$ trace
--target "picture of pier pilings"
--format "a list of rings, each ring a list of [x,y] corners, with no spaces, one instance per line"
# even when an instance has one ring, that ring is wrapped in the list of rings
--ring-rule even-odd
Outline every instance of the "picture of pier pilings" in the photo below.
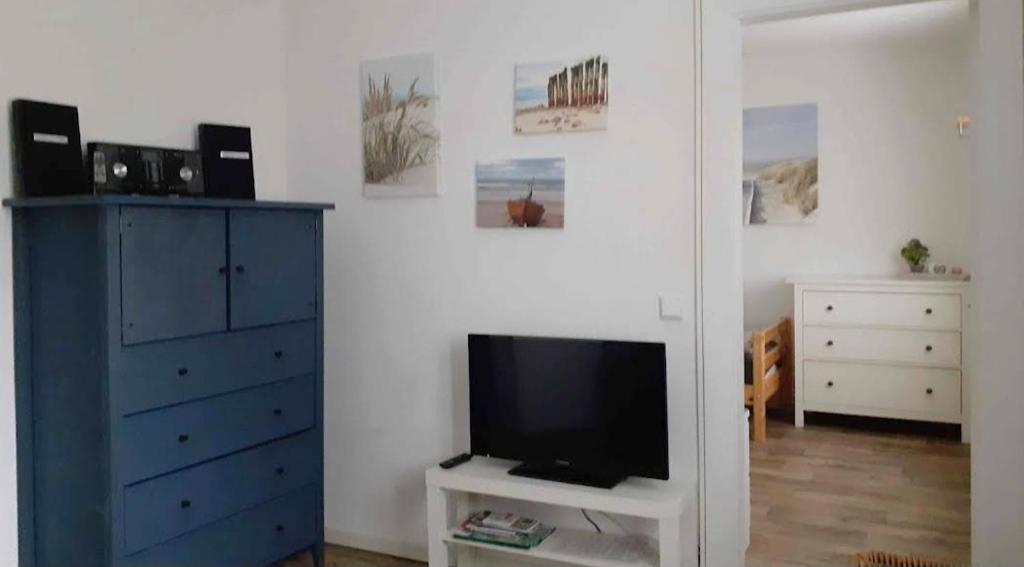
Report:
[[[607,112],[609,100],[609,65],[607,56],[597,55],[576,60],[551,63],[522,64],[516,67],[515,95],[515,132],[525,134],[534,133],[573,132],[603,130],[607,129]]]

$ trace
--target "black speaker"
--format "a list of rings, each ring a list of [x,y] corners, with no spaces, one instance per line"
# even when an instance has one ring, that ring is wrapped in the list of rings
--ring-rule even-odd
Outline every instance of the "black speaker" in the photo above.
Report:
[[[252,157],[251,130],[247,127],[231,126],[208,124],[199,124],[199,143],[204,169],[205,193],[206,197],[255,200],[255,189]]]
[[[15,195],[23,197],[50,196],[85,194],[90,192],[84,175],[78,113],[77,107],[26,100],[15,100],[12,104],[12,131]]]

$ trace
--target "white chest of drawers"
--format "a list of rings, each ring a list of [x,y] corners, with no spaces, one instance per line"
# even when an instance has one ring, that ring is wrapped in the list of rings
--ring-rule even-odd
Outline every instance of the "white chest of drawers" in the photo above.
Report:
[[[794,286],[795,421],[798,428],[803,426],[805,412],[820,412],[960,424],[964,442],[968,435],[967,402],[967,376],[965,372],[965,312],[967,308],[967,283],[961,280],[920,277],[802,277],[786,280]]]

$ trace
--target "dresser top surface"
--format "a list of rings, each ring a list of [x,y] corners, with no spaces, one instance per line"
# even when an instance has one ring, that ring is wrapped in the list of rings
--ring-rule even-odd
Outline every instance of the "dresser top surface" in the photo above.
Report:
[[[154,207],[167,207],[257,209],[326,210],[335,209],[334,203],[324,203],[230,199],[192,198],[127,195],[68,195],[70,196],[13,198],[2,200],[3,206],[13,208],[128,205]]]
[[[801,275],[788,277],[785,283],[794,285],[881,286],[898,287],[902,286],[911,287],[962,287],[967,285],[970,279],[970,275],[948,275],[914,274],[907,273],[903,274],[883,275]]]

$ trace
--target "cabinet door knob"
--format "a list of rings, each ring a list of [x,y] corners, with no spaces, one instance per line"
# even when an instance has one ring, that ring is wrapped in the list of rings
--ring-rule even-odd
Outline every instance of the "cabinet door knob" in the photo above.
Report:
[[[188,434],[179,434],[178,439],[179,443],[183,443],[187,442],[190,438]]]
[[[826,310],[827,312],[831,312],[834,310],[834,306],[832,305],[827,305]]]
[[[285,527],[283,525],[279,524],[275,526],[275,531],[279,533],[283,532],[285,531]]]
[[[926,394],[930,395],[933,394],[933,388],[930,387],[926,389]]]
[[[278,359],[282,358],[284,353],[280,350],[276,350],[274,353],[275,358],[279,358]]]
[[[280,408],[276,408],[273,410],[273,414],[276,416],[280,416],[283,414],[283,410]]]
[[[933,350],[933,346],[931,345],[926,345],[925,349],[927,353],[928,352],[932,352]]]
[[[832,387],[834,386],[834,382],[830,380],[830,381],[827,382],[827,387],[831,388]]]
[[[240,274],[245,272],[245,266],[242,264],[240,264],[235,266],[235,271]]]
[[[828,341],[827,339],[826,345],[827,347],[831,347],[834,346],[834,341],[830,339]]]
[[[929,307],[930,308],[926,308],[925,313],[926,315],[930,315],[933,313],[933,309]]]
[[[227,267],[225,266],[222,266],[218,267],[218,273],[221,275],[223,275],[227,273]]]
[[[180,501],[180,506],[182,509],[186,509],[191,507],[191,501],[187,499],[184,499]]]
[[[277,466],[275,470],[275,474],[278,476],[283,476],[285,472],[285,468],[282,466]]]
[[[180,367],[177,371],[178,376],[186,376],[189,372],[188,368],[186,367]]]

